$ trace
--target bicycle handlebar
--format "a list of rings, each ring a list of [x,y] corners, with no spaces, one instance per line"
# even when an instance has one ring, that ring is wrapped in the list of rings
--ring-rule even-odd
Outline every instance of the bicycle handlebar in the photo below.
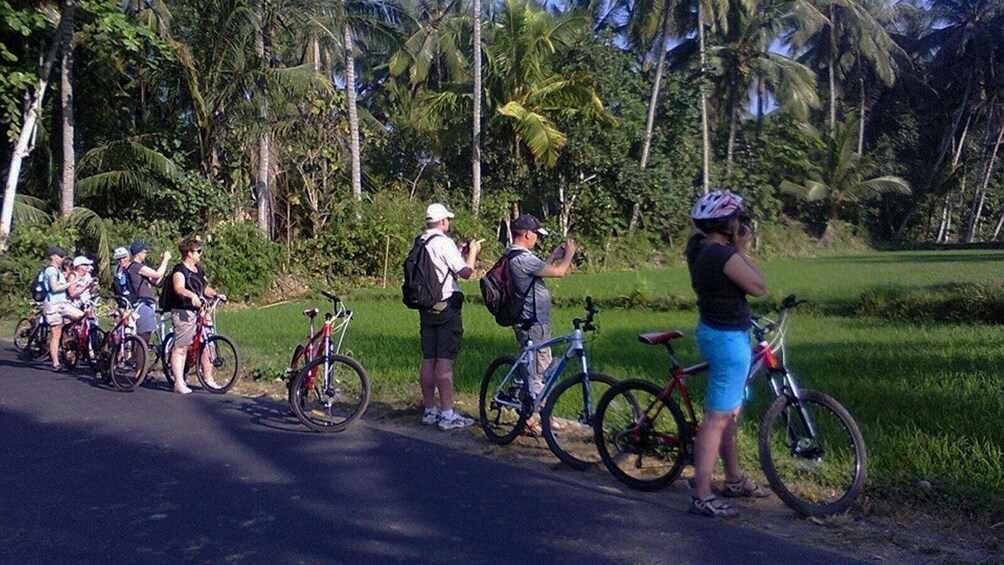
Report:
[[[591,297],[587,296],[585,301],[586,303],[585,309],[587,313],[586,317],[581,319],[576,317],[573,321],[573,327],[576,329],[581,329],[584,331],[596,331],[598,328],[594,325],[593,320],[595,314],[601,311],[595,306]]]
[[[331,294],[325,291],[321,291],[321,294],[328,298],[330,301],[337,304],[337,303],[341,302],[341,298],[336,295]]]

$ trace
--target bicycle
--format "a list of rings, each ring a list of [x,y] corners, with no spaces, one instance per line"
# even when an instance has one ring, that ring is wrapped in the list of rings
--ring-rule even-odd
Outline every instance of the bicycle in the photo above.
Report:
[[[150,369],[159,365],[162,372],[170,383],[173,385],[173,379],[171,378],[170,357],[167,353],[166,346],[169,335],[173,340],[173,331],[168,331],[167,325],[170,319],[169,312],[157,310],[157,317],[156,327],[150,336],[148,347],[148,376]]]
[[[145,380],[147,369],[147,345],[144,340],[135,334],[135,324],[138,313],[131,302],[123,297],[116,297],[119,309],[110,313],[110,317],[118,320],[114,327],[106,333],[97,355],[96,370],[96,379],[105,384],[112,384],[123,391],[133,391]]]
[[[216,394],[224,394],[236,384],[240,373],[241,365],[238,349],[231,339],[224,335],[216,333],[215,313],[219,304],[224,301],[217,295],[210,299],[203,299],[203,306],[197,311],[194,337],[186,355],[183,375],[187,375],[192,366],[196,366],[196,375],[203,389]],[[164,364],[166,380],[173,386],[174,378],[170,365],[170,361],[174,346],[174,331],[164,337],[162,344],[162,359]]]
[[[313,319],[320,313],[317,308],[306,310],[302,313],[309,319],[309,329],[306,343],[297,346],[293,356],[291,366],[287,373],[292,377],[289,387],[289,401],[290,407],[299,420],[311,430],[325,433],[343,431],[362,416],[368,406],[371,390],[369,378],[365,370],[356,360],[340,353],[347,329],[354,316],[353,312],[345,308],[340,298],[326,292],[321,293],[332,302],[334,313],[325,313],[324,322],[320,330],[314,333]],[[338,334],[337,342],[333,342],[332,334]]]
[[[535,343],[530,339],[522,346],[517,356],[500,356],[491,363],[481,383],[479,397],[479,408],[481,425],[489,441],[501,445],[509,444],[525,428],[530,417],[540,411],[541,432],[549,448],[560,461],[576,469],[585,470],[599,461],[593,440],[596,402],[601,396],[597,389],[605,391],[619,381],[608,375],[591,371],[584,338],[584,332],[595,332],[594,315],[599,312],[590,298],[586,297],[586,317],[573,319],[573,333],[552,338],[542,343]],[[538,391],[530,385],[536,365],[536,353],[543,348],[564,345],[568,346],[564,353],[554,357],[554,361],[541,376],[544,386]],[[569,364],[577,356],[581,372],[564,380],[560,378]]]
[[[758,436],[759,461],[771,488],[788,506],[807,516],[820,517],[841,513],[848,509],[862,491],[867,476],[867,455],[864,441],[855,420],[838,402],[827,395],[800,387],[788,367],[785,343],[789,311],[803,303],[791,295],[783,300],[775,321],[754,317],[753,332],[756,342],[746,384],[747,388],[761,374],[765,375],[774,399],[763,418]],[[681,331],[640,334],[639,341],[652,345],[664,344],[671,361],[670,376],[665,387],[640,379],[627,380],[611,388],[600,400],[597,410],[596,445],[606,468],[620,481],[634,489],[653,491],[669,485],[679,476],[684,465],[694,463],[694,438],[700,426],[684,379],[707,371],[707,362],[682,369],[675,356],[671,341],[683,336]],[[683,401],[685,414],[673,396],[677,389]],[[774,337],[769,343],[766,338],[772,332]]]
[[[99,299],[95,297],[82,304],[83,317],[63,326],[60,342],[63,363],[70,369],[76,368],[82,359],[93,366],[97,359],[97,354],[105,340],[105,332],[100,328],[96,313],[97,304]]]
[[[39,358],[48,354],[47,346],[49,338],[49,328],[42,311],[44,302],[32,302],[32,313],[20,319],[16,325],[13,339],[15,347],[18,351],[33,358]]]

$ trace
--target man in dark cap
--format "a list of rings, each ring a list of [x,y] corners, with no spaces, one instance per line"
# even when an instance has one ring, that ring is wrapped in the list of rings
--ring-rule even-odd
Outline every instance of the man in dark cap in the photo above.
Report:
[[[171,255],[169,251],[164,252],[161,263],[157,270],[145,265],[145,260],[151,248],[144,240],[131,243],[130,250],[132,261],[127,271],[130,288],[135,295],[132,299],[137,305],[138,316],[136,323],[138,335],[149,343],[150,337],[156,327],[155,308],[156,303],[153,291],[153,285],[159,284],[166,272]]]
[[[551,296],[542,278],[561,278],[568,272],[576,249],[573,241],[569,239],[559,245],[545,262],[532,253],[540,237],[550,235],[537,218],[529,214],[523,214],[511,222],[513,242],[505,252],[523,250],[509,259],[510,275],[516,296],[525,298],[521,321],[513,326],[515,336],[521,347],[530,339],[538,344],[551,338],[552,332],[550,316]],[[543,373],[552,361],[551,348],[543,348],[537,351],[534,381],[538,393],[543,385]],[[527,424],[527,430],[539,432],[539,424],[534,416]]]

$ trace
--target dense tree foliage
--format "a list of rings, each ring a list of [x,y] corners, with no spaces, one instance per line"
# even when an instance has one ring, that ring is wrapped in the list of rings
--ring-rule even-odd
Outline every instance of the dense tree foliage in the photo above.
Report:
[[[40,252],[39,224],[99,257],[133,230],[163,242],[248,221],[260,229],[227,232],[285,246],[283,263],[325,276],[382,277],[388,263],[395,265],[421,222],[421,207],[433,199],[476,213],[459,235],[504,236],[503,221],[525,210],[540,215],[553,227],[584,242],[584,263],[595,267],[653,262],[684,233],[689,202],[706,187],[734,187],[750,197],[761,228],[801,221],[810,236],[833,240],[833,225],[850,225],[875,240],[970,242],[998,240],[1004,220],[1004,2],[1000,0],[685,0],[540,3],[536,0],[481,1],[481,130],[474,134],[473,3],[469,0],[0,0],[0,106],[4,184],[0,245],[18,254]],[[475,135],[479,152],[480,182],[471,181]]]

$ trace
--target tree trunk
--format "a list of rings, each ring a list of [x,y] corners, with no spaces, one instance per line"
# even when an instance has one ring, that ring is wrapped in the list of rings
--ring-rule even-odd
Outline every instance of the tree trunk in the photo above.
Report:
[[[708,193],[710,189],[710,142],[708,110],[708,103],[705,85],[706,59],[704,21],[704,8],[702,2],[698,2],[698,28],[700,63],[700,96],[702,131],[702,185],[703,193]]]
[[[829,5],[829,21],[830,43],[828,73],[830,102],[829,117],[831,133],[831,138],[836,136],[837,105],[836,96],[836,78],[835,74],[837,41],[836,37],[835,20],[833,5]]]
[[[30,100],[18,138],[13,150],[6,180],[2,205],[0,209],[0,252],[5,251],[8,237],[12,226],[13,210],[22,162],[29,152],[29,143],[32,139],[37,122],[40,116],[42,103],[56,55],[61,47],[66,21],[61,18],[51,44],[40,66],[38,82]]]
[[[902,219],[899,227],[896,231],[897,235],[901,234],[905,229],[908,222],[923,196],[930,188],[936,175],[942,164],[949,148],[954,140],[962,116],[967,106],[971,91],[973,81],[970,79],[967,84],[962,101],[953,119],[951,128],[947,135],[942,142],[938,156],[933,165],[922,190],[914,192],[914,196],[910,206]],[[961,143],[959,150],[961,153]]]
[[[350,134],[351,168],[351,182],[353,198],[357,203],[361,203],[361,162],[359,127],[356,98],[354,62],[352,31],[347,21],[343,26],[345,69],[345,75],[348,103]],[[357,210],[357,217],[361,217],[361,211]]]
[[[271,209],[272,197],[270,171],[271,173],[271,143],[270,114],[268,102],[268,93],[265,84],[261,84],[258,103],[262,129],[257,149],[256,193],[257,201],[257,221],[258,227],[269,239],[271,235],[272,219]],[[265,23],[265,12],[267,0],[261,0],[258,4],[259,28],[256,35],[255,46],[263,68],[267,68],[269,64],[269,47],[266,36]]]
[[[860,95],[859,116],[859,125],[857,151],[858,157],[863,156],[863,148],[865,128],[866,111],[865,94],[865,85],[863,76],[859,76],[859,91]]]
[[[480,215],[481,195],[481,154],[480,150],[481,132],[482,77],[481,44],[481,0],[473,0],[473,58],[474,74],[473,95],[472,170],[472,213],[476,218]]]
[[[730,118],[728,140],[727,144],[726,165],[726,171],[727,175],[731,175],[733,167],[735,144],[735,140],[737,133],[739,109],[735,107],[735,103],[730,103]]]
[[[663,14],[663,27],[661,39],[661,45],[654,79],[651,91],[647,114],[645,135],[640,162],[640,169],[645,171],[648,162],[656,112],[667,53],[667,44],[669,40],[671,19],[668,12],[669,2]],[[634,202],[628,228],[629,234],[634,232],[640,218],[640,196]]]
[[[64,218],[68,217],[74,208],[75,184],[75,166],[73,80],[73,41],[76,0],[64,0],[63,17],[67,22],[64,28],[62,44],[61,75],[62,152],[61,198],[60,215]]]
[[[993,147],[982,183],[980,193],[980,201],[974,219],[972,229],[972,237],[974,237],[979,227],[979,224],[989,185],[998,152],[1001,144],[1004,139],[1004,118],[1001,121],[1001,127]],[[995,227],[994,239],[996,239],[1000,227]],[[988,130],[990,126],[988,118]]]

